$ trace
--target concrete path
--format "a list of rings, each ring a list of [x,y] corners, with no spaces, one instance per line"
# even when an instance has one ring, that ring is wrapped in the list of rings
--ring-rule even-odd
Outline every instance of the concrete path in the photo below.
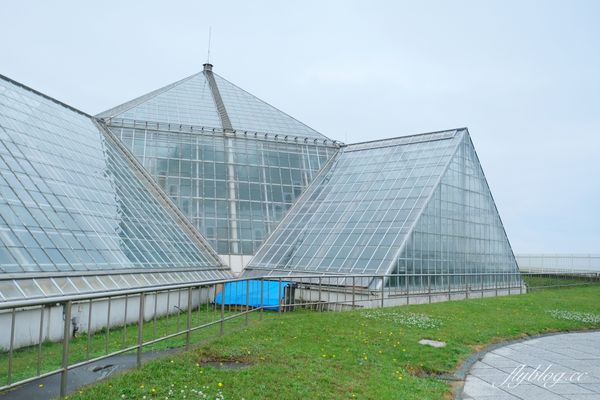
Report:
[[[589,332],[554,335],[525,341],[498,348],[486,354],[483,359],[472,366],[466,378],[462,396],[463,400],[565,400],[600,400],[600,332]]]

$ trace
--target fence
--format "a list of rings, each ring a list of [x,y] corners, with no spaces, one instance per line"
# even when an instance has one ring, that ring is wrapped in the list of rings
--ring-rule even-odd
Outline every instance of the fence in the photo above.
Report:
[[[5,327],[5,352],[1,354],[0,379],[4,378],[5,382],[0,391],[44,377],[60,374],[60,396],[66,396],[69,370],[125,353],[135,355],[137,366],[141,365],[144,348],[151,351],[177,346],[189,347],[194,343],[223,334],[226,326],[245,326],[251,319],[262,320],[266,311],[276,314],[303,308],[320,311],[338,311],[364,307],[381,307],[523,293],[530,290],[561,286],[587,285],[598,282],[598,274],[567,275],[563,274],[470,273],[462,274],[348,275],[305,275],[247,278],[143,288],[39,300],[24,300],[0,304],[0,324]]]
[[[600,254],[517,254],[515,256],[520,270],[526,272],[547,272],[551,273],[566,272],[575,273],[579,272],[584,273],[593,272],[600,273]]]

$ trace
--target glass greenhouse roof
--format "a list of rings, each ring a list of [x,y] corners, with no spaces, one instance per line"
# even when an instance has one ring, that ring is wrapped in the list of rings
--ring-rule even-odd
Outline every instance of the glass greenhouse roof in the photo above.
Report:
[[[0,271],[5,273],[139,269],[194,269],[209,271],[213,279],[230,275],[210,247],[124,148],[120,142],[86,115],[0,76]]]
[[[311,128],[247,92],[209,70],[205,70],[201,72],[99,114],[96,117],[107,119],[130,120],[221,129],[265,133],[273,135],[316,139],[327,140],[327,138]],[[210,80],[213,76],[216,85],[215,92],[211,92]]]
[[[112,125],[108,128],[126,145],[172,200],[203,235],[218,253],[224,255],[252,255],[323,166],[338,151],[338,147],[318,145],[311,141],[291,142],[258,140],[240,135],[229,137],[217,134],[162,131],[142,126],[131,128]]]
[[[327,139],[326,137],[290,116],[254,96],[233,84],[216,74],[214,74],[217,85],[232,125],[234,129],[261,132],[293,137],[297,136],[318,139]]]
[[[466,129],[453,130],[356,144],[344,147],[327,171],[314,181],[291,209],[248,265],[247,274],[315,273],[338,274],[374,274],[436,272],[464,272],[468,264],[470,271],[488,267],[497,270],[517,270],[512,253]],[[436,207],[430,204],[435,200],[444,206]],[[491,255],[490,260],[481,258],[483,254]]]
[[[160,122],[168,124],[198,126],[217,128],[222,128],[221,121],[218,114],[206,76],[202,73],[198,73],[168,86],[162,88],[98,115],[102,118],[116,118],[128,120]]]

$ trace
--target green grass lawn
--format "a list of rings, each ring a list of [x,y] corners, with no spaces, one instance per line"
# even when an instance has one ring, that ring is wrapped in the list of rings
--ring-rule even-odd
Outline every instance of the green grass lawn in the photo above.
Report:
[[[131,324],[124,327],[113,328],[109,331],[104,330],[94,333],[88,338],[87,333],[79,334],[69,342],[69,360],[71,364],[114,352],[137,344],[138,331],[137,324]],[[186,311],[149,321],[144,324],[143,336],[145,342],[181,331],[186,328],[187,316]],[[38,345],[14,350],[13,359],[12,382],[27,378],[37,375],[38,366]],[[46,341],[41,346],[40,373],[48,372],[60,368],[62,357],[62,343]],[[192,311],[192,326],[196,326],[209,323],[220,319],[220,309],[205,305]],[[161,350],[185,345],[186,339],[184,334],[143,348],[147,350]],[[220,327],[216,325],[196,331],[191,334],[190,342],[195,343],[218,336]],[[7,383],[8,363],[8,353],[0,353],[0,382]],[[245,316],[226,322],[230,326],[242,326],[245,322]],[[253,313],[248,315],[251,321],[258,319],[257,313]],[[225,310],[225,317],[235,314],[235,311]]]
[[[524,274],[523,279],[530,289],[535,290],[539,288],[546,288],[558,286],[576,286],[595,285],[600,284],[600,281],[597,276],[592,278],[588,277],[581,277],[565,275],[552,275],[550,274],[546,275],[542,274],[536,275],[534,274],[530,275]]]
[[[262,399],[330,399],[334,398],[389,399],[443,399],[450,396],[450,387],[447,381],[435,378],[439,374],[452,373],[469,354],[491,343],[546,332],[600,328],[600,286],[542,290],[530,294],[389,308],[377,310],[359,310],[343,312],[322,312],[296,311],[280,315],[267,314],[264,322],[253,321],[250,325],[228,333],[191,351],[179,353],[175,356],[150,362],[141,369],[128,372],[84,389],[71,397],[79,400],[118,399],[180,399],[187,398]],[[576,319],[559,319],[553,310],[591,314],[595,322],[581,322]],[[417,343],[422,337],[448,342],[445,348],[425,347]],[[224,368],[221,364],[239,363],[249,363],[245,368]]]

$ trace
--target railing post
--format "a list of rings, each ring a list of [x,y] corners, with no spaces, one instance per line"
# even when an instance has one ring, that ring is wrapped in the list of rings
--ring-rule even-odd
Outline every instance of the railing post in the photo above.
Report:
[[[190,345],[191,328],[192,314],[192,287],[189,287],[188,290],[187,314],[186,329],[186,349],[188,349],[189,351]]]
[[[519,284],[519,290],[520,294],[523,294],[523,291],[522,282],[519,275],[518,277],[517,275],[517,281]]]
[[[41,311],[39,331],[38,341],[37,356],[37,374],[40,375],[41,373],[41,360],[42,350],[43,336],[44,316],[45,310],[45,306],[41,306],[40,311]],[[89,358],[89,340],[88,343],[87,358]],[[88,335],[89,333],[89,326],[88,328]]]
[[[494,277],[495,291],[495,295],[497,298],[498,294],[498,272],[496,272],[495,274],[494,272]]]
[[[15,331],[16,313],[16,309],[12,307],[11,318],[11,331],[10,335],[9,354],[8,364],[7,379],[7,384],[12,384],[12,373],[13,355],[14,341]]]
[[[126,348],[127,336],[127,323],[128,303],[128,296],[129,295],[125,294],[124,299],[124,310],[123,323],[123,327],[122,346]]]
[[[86,359],[90,359],[90,353],[91,339],[92,315],[93,299],[89,299],[88,309],[89,307],[88,312],[87,333],[87,338],[86,355]],[[40,334],[41,336],[41,331]]]
[[[221,291],[222,297],[221,310],[220,314],[221,318],[220,323],[220,335],[224,335],[224,318],[225,304],[226,286],[225,282],[223,282],[222,287],[222,293]]]
[[[262,321],[264,318],[264,278],[261,277],[260,299],[260,303],[261,307],[260,312],[260,320]]]
[[[321,304],[321,300],[322,282],[322,278],[320,275],[318,278],[318,300],[317,309],[318,307],[319,311],[322,311]]]
[[[111,297],[108,297],[107,314],[107,323],[106,327],[105,344],[105,353],[108,354],[109,350],[109,346],[110,326],[111,306]]]
[[[137,350],[137,358],[136,363],[138,368],[142,366],[143,332],[144,317],[145,297],[145,293],[140,293],[139,306],[138,327]]]
[[[62,360],[61,366],[62,370],[61,372],[60,391],[60,397],[63,398],[66,396],[67,392],[68,371],[69,353],[69,344],[71,329],[71,315],[72,301],[70,300],[64,304],[64,314],[63,337]]]
[[[405,275],[405,280],[406,298],[406,303],[408,306],[409,302],[409,278],[408,271]]]
[[[382,274],[381,281],[381,308],[385,307],[384,306],[384,289],[385,283],[384,279],[385,279],[383,275]]]
[[[280,277],[278,280],[278,314],[281,314],[282,310],[282,280]]]
[[[481,298],[485,297],[484,296],[484,277],[483,273],[480,273],[481,287]]]
[[[245,324],[248,325],[249,321],[249,306],[250,300],[249,302],[250,290],[250,280],[246,280],[246,305],[245,309],[246,313],[245,320]]]
[[[430,304],[432,303],[431,292],[431,273],[429,272],[427,276],[428,286],[428,303]]]
[[[355,307],[355,290],[356,286],[355,285],[355,276],[352,276],[352,309],[356,308]]]
[[[158,311],[157,313],[158,299],[159,294],[158,290],[154,292],[154,307],[152,319],[153,321],[152,325],[153,333],[153,338],[156,338],[157,334],[156,325]]]

